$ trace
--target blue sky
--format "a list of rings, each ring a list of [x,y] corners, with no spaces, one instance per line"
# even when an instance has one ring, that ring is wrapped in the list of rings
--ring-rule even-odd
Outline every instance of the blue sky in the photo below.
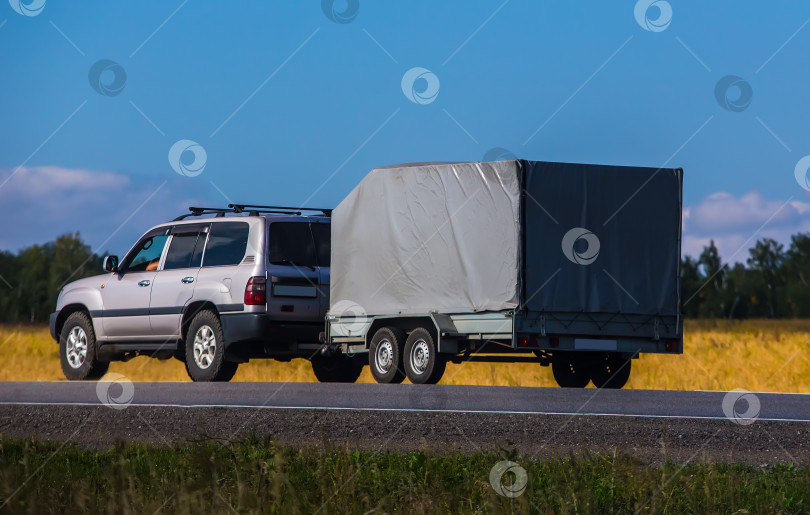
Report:
[[[685,253],[695,254],[712,237],[726,259],[744,260],[750,238],[769,236],[785,242],[792,232],[810,230],[810,194],[798,184],[794,168],[810,151],[807,54],[810,49],[810,4],[803,2],[760,3],[643,0],[638,20],[636,2],[497,1],[491,2],[367,1],[241,2],[186,1],[68,2],[43,0],[13,0],[0,2],[0,132],[0,216],[9,221],[0,230],[0,248],[14,250],[77,229],[95,250],[122,254],[146,228],[183,212],[189,204],[222,205],[229,201],[333,207],[374,167],[412,161],[478,161],[497,146],[525,159],[685,168]],[[422,103],[413,102],[403,93],[402,78],[414,67],[426,68],[438,82],[438,94]],[[176,172],[169,161],[169,151],[180,139],[195,142],[204,150],[204,169],[186,152],[182,161],[194,167],[190,177]],[[735,111],[720,105],[715,88],[728,75],[738,76],[737,84],[719,93]],[[90,79],[91,67],[102,59],[107,71]],[[422,77],[408,91],[422,92],[429,83]],[[750,98],[738,99],[740,87],[751,90]]]

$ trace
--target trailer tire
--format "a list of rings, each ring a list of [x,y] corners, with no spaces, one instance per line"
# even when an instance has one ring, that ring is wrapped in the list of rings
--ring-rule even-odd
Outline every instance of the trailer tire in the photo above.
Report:
[[[590,377],[594,384],[597,388],[620,389],[626,384],[630,376],[632,359],[629,357],[625,357],[620,353],[606,353],[595,357],[590,363],[591,372]]]
[[[567,388],[585,388],[590,381],[591,377],[591,367],[588,366],[588,362],[580,356],[572,353],[561,353],[552,357],[551,368],[555,380],[560,387]]]
[[[358,379],[362,372],[364,364],[362,360],[357,357],[349,357],[342,353],[330,357],[320,356],[316,356],[311,359],[311,365],[314,373],[319,382],[354,383]]]
[[[439,382],[446,368],[446,359],[438,352],[438,348],[430,331],[420,327],[411,332],[407,339],[404,349],[403,362],[405,371],[408,378],[413,384],[435,384]]]
[[[379,383],[401,383],[406,376],[402,366],[402,352],[406,338],[404,331],[396,327],[388,326],[377,330],[372,338],[369,349],[369,367],[374,378]]]

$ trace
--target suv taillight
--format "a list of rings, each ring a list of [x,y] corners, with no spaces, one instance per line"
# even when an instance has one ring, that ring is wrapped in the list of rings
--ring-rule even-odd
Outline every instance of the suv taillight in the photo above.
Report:
[[[244,305],[262,305],[266,303],[266,277],[255,276],[250,278],[245,288],[244,301]]]

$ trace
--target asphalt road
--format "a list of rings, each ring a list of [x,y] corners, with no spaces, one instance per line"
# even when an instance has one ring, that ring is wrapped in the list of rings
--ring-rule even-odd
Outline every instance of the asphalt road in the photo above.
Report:
[[[740,399],[741,393],[539,388],[513,387],[290,383],[134,383],[126,382],[0,382],[0,436],[66,442],[90,447],[109,448],[122,441],[163,445],[212,439],[223,443],[247,437],[268,438],[282,444],[381,451],[490,452],[500,455],[512,451],[540,458],[583,455],[590,453],[622,453],[647,463],[740,462],[763,466],[778,463],[810,464],[810,395],[756,393]]]
[[[131,382],[124,380],[120,382],[0,382],[0,404],[96,405],[111,404],[140,406],[195,407],[233,407],[275,409],[309,409],[375,411],[424,411],[466,413],[647,417],[691,419],[723,419],[810,422],[810,394],[755,393],[742,399],[737,399],[743,394],[703,391],[613,390],[481,386],[288,383],[241,383]],[[746,403],[749,397],[754,405]]]

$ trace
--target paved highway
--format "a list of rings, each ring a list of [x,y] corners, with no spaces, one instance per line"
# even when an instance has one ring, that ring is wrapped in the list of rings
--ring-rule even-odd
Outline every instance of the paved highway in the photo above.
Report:
[[[37,405],[89,405],[112,404],[139,406],[194,407],[229,407],[275,409],[312,409],[335,410],[471,413],[596,416],[620,416],[689,419],[713,419],[736,418],[745,420],[810,422],[810,394],[792,394],[757,393],[739,399],[743,393],[691,391],[564,389],[558,388],[434,385],[329,384],[313,383],[242,383],[124,382],[0,382],[0,404]]]

